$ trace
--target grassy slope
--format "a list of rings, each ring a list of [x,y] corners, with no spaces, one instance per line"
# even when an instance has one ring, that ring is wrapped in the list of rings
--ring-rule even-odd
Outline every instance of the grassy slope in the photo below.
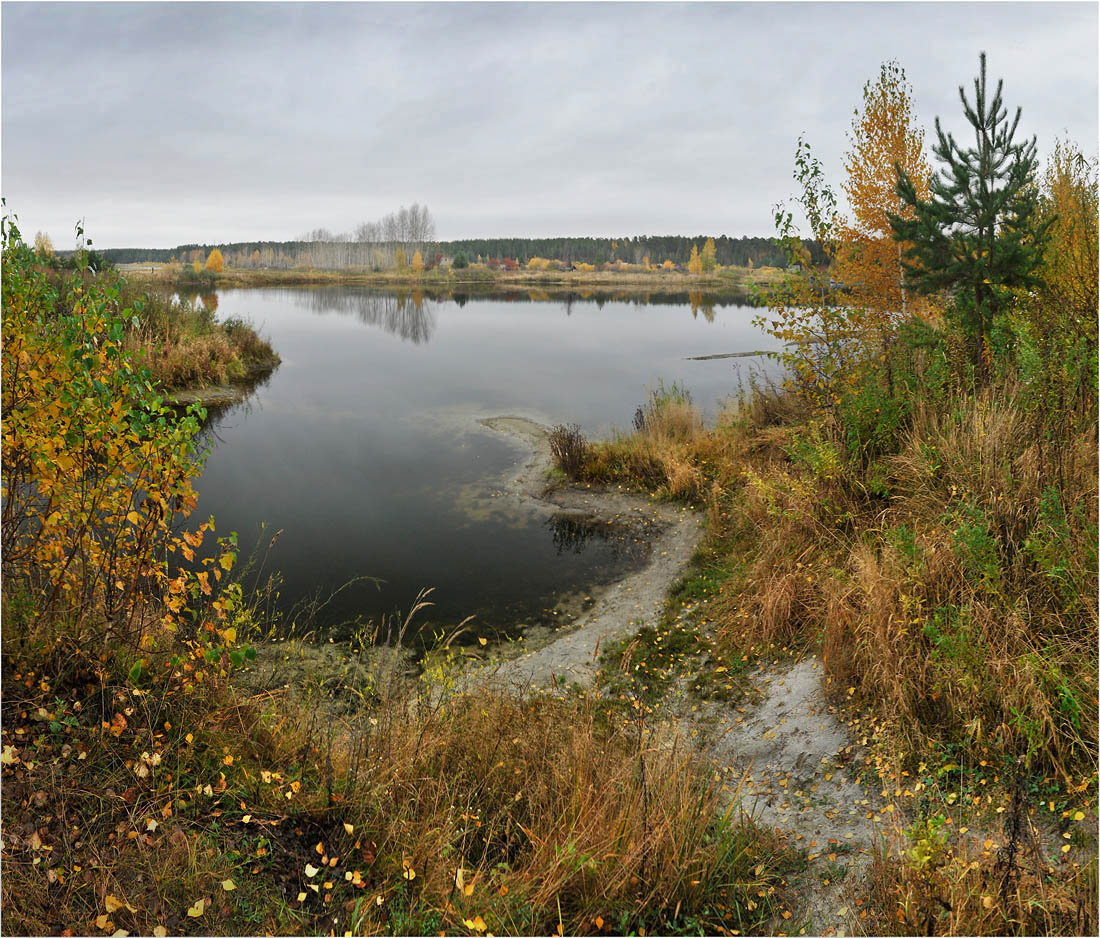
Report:
[[[758,393],[740,416],[729,416],[708,432],[679,393],[656,395],[643,412],[643,429],[594,448],[583,470],[588,480],[631,484],[708,506],[709,528],[694,580],[685,585],[703,601],[696,618],[715,624],[718,659],[727,662],[812,649],[820,653],[871,747],[867,767],[911,824],[895,851],[879,858],[872,901],[878,932],[931,928],[948,933],[1085,932],[1096,923],[1095,757],[1097,749],[1096,595],[1097,461],[1094,405],[1063,415],[1053,440],[1038,435],[1025,381],[1010,367],[980,391],[941,367],[946,360],[901,342],[894,371],[913,378],[890,402],[873,393],[875,420],[893,412],[885,437],[854,455],[846,446],[843,428],[853,415],[813,412],[792,395]],[[1016,885],[1001,886],[1008,854],[992,844],[1024,854],[1029,823],[1045,831],[1049,852],[1039,864],[1029,854]],[[675,653],[662,648],[655,664],[667,685]],[[690,630],[679,644],[695,645],[702,639]],[[698,651],[683,655],[695,670]]]

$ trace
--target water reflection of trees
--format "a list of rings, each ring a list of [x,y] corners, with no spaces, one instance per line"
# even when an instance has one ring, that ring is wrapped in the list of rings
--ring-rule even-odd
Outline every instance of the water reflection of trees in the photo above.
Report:
[[[337,313],[343,315],[354,315],[365,324],[382,328],[389,333],[416,344],[429,342],[436,327],[436,303],[419,290],[381,293],[340,290],[313,289],[295,292],[299,303],[315,314]]]
[[[594,542],[609,546],[614,554],[632,557],[644,555],[647,551],[647,544],[631,526],[620,524],[608,524],[587,516],[580,517],[569,513],[558,513],[545,522],[551,533],[553,543],[559,555],[565,553],[581,553]]]
[[[688,299],[691,306],[693,318],[696,318],[701,311],[706,322],[714,322],[715,316],[715,299],[701,292],[695,291],[691,291],[688,295]]]

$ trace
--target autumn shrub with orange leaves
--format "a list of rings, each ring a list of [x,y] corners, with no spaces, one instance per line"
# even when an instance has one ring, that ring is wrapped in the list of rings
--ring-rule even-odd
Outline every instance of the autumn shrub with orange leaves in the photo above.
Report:
[[[195,440],[201,414],[195,407],[179,418],[153,389],[148,372],[135,367],[123,348],[130,311],[118,309],[117,293],[78,273],[57,297],[47,279],[34,268],[31,255],[11,220],[4,220],[3,353],[3,565],[5,597],[18,593],[32,598],[38,620],[63,623],[72,643],[102,642],[110,634],[140,648],[149,635],[151,602],[160,601],[170,581],[166,556],[186,547],[172,528],[194,510],[196,498],[190,481],[201,464]]]

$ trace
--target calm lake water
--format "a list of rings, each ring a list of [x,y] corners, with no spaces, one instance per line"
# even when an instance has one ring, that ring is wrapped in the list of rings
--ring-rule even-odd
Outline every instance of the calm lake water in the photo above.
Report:
[[[282,572],[281,603],[284,610],[363,576],[377,579],[344,588],[317,616],[319,625],[340,633],[355,616],[379,622],[411,606],[420,588],[434,587],[433,606],[420,625],[451,626],[472,614],[480,634],[509,629],[552,608],[559,598],[618,575],[639,556],[615,539],[587,538],[549,523],[543,515],[499,494],[503,477],[529,454],[515,442],[478,424],[478,418],[504,414],[524,415],[546,424],[577,423],[593,438],[630,426],[636,408],[658,382],[682,384],[710,419],[751,373],[774,373],[775,365],[763,358],[693,360],[689,357],[775,348],[775,342],[752,327],[755,311],[730,298],[704,303],[685,295],[646,302],[521,295],[439,299],[352,287],[226,290],[218,294],[217,316],[244,316],[275,344],[283,363],[246,402],[214,415],[209,426],[213,447],[197,485],[201,518],[214,514],[219,535],[237,530],[244,555],[283,532],[264,558],[264,572]]]

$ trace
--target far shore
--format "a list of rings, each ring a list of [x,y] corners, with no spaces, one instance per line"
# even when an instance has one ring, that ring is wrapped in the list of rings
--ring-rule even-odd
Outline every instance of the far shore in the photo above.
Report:
[[[155,263],[120,264],[119,271],[134,282],[203,289],[289,285],[354,285],[433,289],[449,288],[458,289],[542,288],[549,290],[575,289],[651,291],[658,292],[716,292],[749,293],[756,287],[782,282],[785,272],[777,268],[757,268],[725,267],[711,273],[697,275],[679,271],[551,271],[436,268],[418,275],[411,272],[392,271],[228,268],[218,273],[185,274],[177,267]]]

